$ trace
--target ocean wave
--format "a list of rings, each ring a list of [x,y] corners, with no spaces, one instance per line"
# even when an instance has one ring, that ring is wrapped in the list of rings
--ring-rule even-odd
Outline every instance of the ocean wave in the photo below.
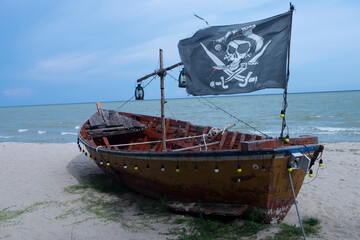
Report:
[[[47,131],[42,131],[40,130],[39,129],[38,134],[45,134],[46,132]]]
[[[263,133],[271,136],[273,135],[277,135],[280,134],[280,130],[279,132],[271,131],[263,131],[259,130]],[[249,133],[259,135],[261,135],[261,133],[257,131],[253,130],[250,130]]]
[[[326,135],[333,135],[350,136],[359,135],[360,128],[349,128],[331,127],[314,127],[317,134]]]
[[[356,128],[347,128],[331,127],[314,127],[317,129],[321,131],[328,132],[332,132],[336,133],[341,132],[350,132],[359,131],[360,129]]]
[[[81,127],[78,126],[73,127],[77,130]]]
[[[18,129],[18,132],[24,132],[29,131],[29,129]]]
[[[16,137],[14,136],[1,136],[0,134],[0,138],[2,138],[6,139]]]
[[[77,135],[77,133],[71,132],[61,132],[61,135]]]

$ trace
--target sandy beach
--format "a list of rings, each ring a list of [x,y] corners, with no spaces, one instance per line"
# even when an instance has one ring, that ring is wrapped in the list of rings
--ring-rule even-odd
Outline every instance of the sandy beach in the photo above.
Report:
[[[112,216],[102,217],[86,208],[90,200],[86,198],[84,191],[79,190],[69,191],[70,186],[77,185],[90,177],[100,177],[104,174],[91,160],[78,150],[76,144],[4,143],[0,143],[0,214],[4,219],[0,221],[0,239],[141,239],[158,239],[177,238],[166,234],[173,228],[173,220],[182,218],[182,215],[173,213],[168,215],[150,216],[139,214],[141,205],[153,201],[129,190],[123,189],[120,195],[112,195],[104,193],[94,193],[95,198],[99,201],[106,200],[121,208],[115,211],[120,214],[115,222],[108,219]],[[310,183],[304,184],[298,196],[298,203],[301,217],[314,217],[320,220],[322,228],[318,237],[308,239],[360,239],[360,142],[354,143],[326,143],[323,157],[325,166],[319,170],[317,178]],[[290,224],[299,224],[294,205],[283,222]],[[258,240],[269,234],[269,230],[258,233]],[[310,182],[312,178],[306,177],[305,183]],[[317,166],[313,168],[316,176]],[[276,229],[276,226],[270,227]]]

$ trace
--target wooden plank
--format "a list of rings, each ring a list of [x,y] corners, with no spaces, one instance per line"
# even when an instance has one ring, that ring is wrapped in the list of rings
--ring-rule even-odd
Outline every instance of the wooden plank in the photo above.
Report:
[[[238,137],[238,132],[234,132],[233,136],[232,137],[231,143],[230,144],[229,149],[232,149],[234,146],[236,141],[237,135]]]
[[[106,126],[106,123],[103,118],[101,112],[97,112],[93,114],[89,119],[89,123],[91,127]]]
[[[227,136],[228,132],[224,132],[226,133],[222,134],[222,138],[221,138],[219,146],[219,150],[222,150]]]
[[[102,131],[96,132],[88,131],[88,135],[92,137],[96,137],[111,136],[120,135],[129,133],[133,133],[143,131],[140,129],[128,129],[130,130],[126,130],[110,131]]]
[[[187,147],[185,148],[178,149],[172,150],[175,152],[189,150],[199,148],[205,147],[205,145],[203,144],[199,144],[199,145]],[[207,146],[213,146],[219,144],[219,142],[214,142],[207,144]]]
[[[110,149],[110,145],[108,140],[107,137],[103,137],[103,140],[107,148]]]
[[[125,127],[121,126],[120,127],[116,127],[104,128],[100,128],[88,130],[88,133],[100,133],[114,131],[127,129]]]
[[[143,144],[142,146],[141,144],[140,151],[143,151],[145,147],[145,145],[146,145],[148,144]],[[146,135],[143,141],[146,142],[147,142],[148,138],[147,135]]]
[[[241,133],[240,135],[238,149],[242,149],[242,144],[241,143],[245,140],[246,134]]]
[[[190,126],[190,122],[187,122],[185,130],[185,134],[184,137],[187,137],[189,132]]]
[[[207,134],[208,132],[211,128],[210,126],[206,126],[203,132],[203,134]]]
[[[242,146],[242,150],[248,151],[262,149],[267,149],[290,146],[293,145],[298,145],[317,144],[318,142],[318,138],[316,137],[300,137],[296,138],[291,138],[289,143],[287,143],[282,139],[270,139],[247,142],[247,141],[241,143]]]
[[[195,142],[195,138],[192,138],[191,143],[190,141],[190,146],[194,146]]]
[[[157,142],[153,148],[155,151],[158,151],[160,147],[161,143],[159,141],[158,144]]]
[[[96,102],[97,109],[99,113],[100,115],[103,110],[102,104],[100,102]]]
[[[134,145],[129,145],[128,150],[131,151],[133,146]],[[130,144],[133,144],[134,142],[135,141],[131,140]]]
[[[92,146],[97,146],[93,140],[92,139],[89,141]]]
[[[245,212],[245,211],[250,207],[246,205],[234,204],[210,203],[194,202],[192,202],[170,201],[170,200],[165,202],[165,205],[172,209],[176,211],[195,213],[199,214],[199,213],[211,215],[228,216],[239,216]]]

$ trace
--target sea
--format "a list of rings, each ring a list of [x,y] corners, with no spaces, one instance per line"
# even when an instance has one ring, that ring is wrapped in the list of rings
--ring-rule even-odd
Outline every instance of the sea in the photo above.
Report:
[[[165,105],[165,114],[167,118],[189,121],[194,124],[223,128],[229,125],[236,124],[231,130],[259,134],[265,134],[275,138],[280,136],[282,121],[280,114],[283,104],[283,94],[265,94],[263,95],[248,95],[225,97],[192,97],[181,99],[169,99]],[[288,134],[291,137],[306,135],[318,136],[320,142],[360,142],[360,91],[348,91],[344,92],[329,92],[288,94],[286,116],[287,127],[284,132],[284,136]],[[75,143],[80,126],[96,111],[96,107],[95,103],[83,103],[48,105],[7,107],[0,107],[0,142],[54,143]],[[126,112],[160,116],[160,100],[141,100],[143,101],[115,102],[102,102],[104,109],[111,109]]]

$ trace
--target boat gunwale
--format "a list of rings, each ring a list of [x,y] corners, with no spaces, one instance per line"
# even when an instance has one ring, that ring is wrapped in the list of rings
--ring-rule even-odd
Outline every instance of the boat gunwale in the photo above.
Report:
[[[265,155],[284,154],[288,153],[303,152],[313,152],[319,149],[320,144],[297,145],[287,146],[276,148],[266,148],[253,150],[249,150],[245,151],[240,149],[214,150],[208,151],[189,151],[185,152],[173,151],[165,151],[161,152],[153,151],[126,150],[120,149],[109,149],[104,146],[93,146],[87,141],[79,134],[79,139],[85,146],[90,148],[97,152],[106,153],[110,154],[127,156],[146,157],[157,157],[155,156],[164,157],[170,157],[168,158],[177,157],[209,157],[210,155],[214,157],[229,157],[234,156]]]

